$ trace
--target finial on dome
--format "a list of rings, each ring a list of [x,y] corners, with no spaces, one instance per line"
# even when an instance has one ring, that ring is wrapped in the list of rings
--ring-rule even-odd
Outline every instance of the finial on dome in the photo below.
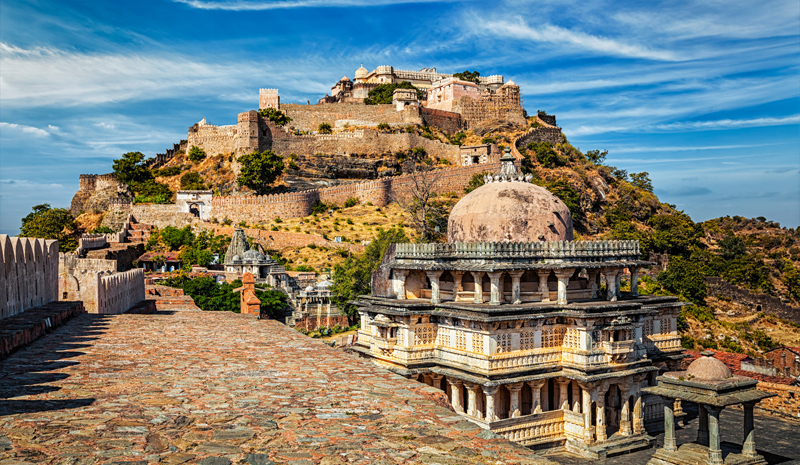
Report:
[[[504,150],[504,155],[500,158],[501,166],[499,173],[494,176],[490,175],[486,175],[484,179],[485,183],[514,181],[521,182],[530,182],[532,178],[531,174],[523,175],[517,171],[515,164],[516,158],[511,153],[511,149],[507,146]]]

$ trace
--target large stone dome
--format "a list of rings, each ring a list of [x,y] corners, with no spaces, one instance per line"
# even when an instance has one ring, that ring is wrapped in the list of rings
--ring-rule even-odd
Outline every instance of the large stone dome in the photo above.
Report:
[[[700,380],[724,380],[730,378],[732,374],[729,368],[721,361],[715,358],[713,352],[709,351],[705,351],[701,353],[702,356],[691,363],[688,367],[685,375],[690,378],[696,378]]]
[[[356,71],[355,74],[355,78],[358,79],[362,79],[367,77],[369,73],[367,69],[363,67],[363,63]]]
[[[490,177],[489,182],[471,192],[459,201],[452,210],[448,223],[448,242],[524,242],[547,241],[573,241],[573,227],[571,214],[567,206],[552,193],[541,187],[520,179],[513,164],[514,157],[508,153],[501,159],[504,163],[499,176]]]

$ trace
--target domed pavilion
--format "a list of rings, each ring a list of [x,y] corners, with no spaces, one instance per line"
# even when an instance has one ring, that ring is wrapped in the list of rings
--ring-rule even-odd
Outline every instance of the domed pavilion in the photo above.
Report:
[[[241,279],[245,273],[252,273],[256,283],[265,283],[277,288],[288,288],[288,278],[285,268],[274,260],[257,250],[250,248],[247,238],[242,228],[237,227],[234,232],[225,256],[224,269],[229,280]]]
[[[672,369],[683,358],[676,318],[683,303],[672,297],[638,295],[638,269],[651,263],[641,260],[638,241],[574,241],[571,212],[562,201],[518,172],[513,155],[505,153],[499,173],[485,176],[485,184],[458,201],[448,220],[448,243],[397,244],[390,246],[378,270],[373,275],[372,295],[357,300],[361,323],[356,350],[400,374],[426,383],[447,393],[454,409],[468,420],[523,445],[544,450],[564,449],[594,459],[653,445],[645,428],[662,426],[664,408],[660,397],[643,393],[642,388],[654,385],[658,371]],[[630,282],[630,291],[621,291],[621,277]]]
[[[777,395],[772,393],[757,390],[757,380],[743,376],[733,375],[728,367],[722,362],[714,357],[714,351],[703,351],[701,357],[692,362],[685,371],[667,372],[657,378],[658,386],[645,388],[646,392],[662,397],[665,401],[664,428],[665,434],[663,447],[657,450],[647,465],[664,465],[689,463],[715,465],[746,465],[767,464],[766,460],[756,452],[753,413],[755,404],[762,400]],[[698,441],[678,446],[676,441],[674,423],[673,400],[695,402],[699,408]],[[727,450],[724,458],[720,440],[720,413],[726,406],[743,405],[744,412],[742,449]]]

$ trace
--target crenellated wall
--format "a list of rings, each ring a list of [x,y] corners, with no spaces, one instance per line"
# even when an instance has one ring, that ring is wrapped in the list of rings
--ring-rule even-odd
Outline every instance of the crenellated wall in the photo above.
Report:
[[[308,131],[316,131],[321,123],[327,123],[334,127],[342,127],[345,123],[354,126],[376,126],[381,123],[387,123],[391,125],[422,124],[423,122],[418,108],[408,107],[401,111],[397,111],[395,106],[391,104],[373,105],[366,105],[358,103],[341,103],[333,105],[313,105],[285,104],[281,105],[281,110],[293,119],[289,124],[292,128]]]
[[[123,313],[132,307],[145,299],[144,270],[140,268],[107,276],[97,275],[97,286],[98,292],[97,297],[98,307],[96,313],[103,314],[118,314]],[[95,313],[91,311],[87,308],[90,313]]]
[[[526,148],[527,145],[531,143],[549,142],[554,146],[563,142],[563,136],[560,128],[554,127],[537,127],[531,129],[517,139],[516,146],[518,148]]]
[[[40,239],[16,237],[0,234],[0,297],[0,319],[21,313],[25,310],[58,300],[58,241]]]
[[[72,253],[60,253],[58,257],[58,300],[67,301],[82,301],[87,312],[92,313],[97,313],[98,305],[98,290],[97,283],[98,277],[114,274],[117,270],[117,262],[113,260],[93,259],[83,259]]]
[[[79,256],[88,250],[102,248],[108,244],[108,235],[104,234],[83,234],[81,238],[79,238],[78,243],[78,247],[76,252]]]
[[[214,218],[218,220],[230,219],[234,222],[245,221],[249,223],[272,220],[276,217],[285,218],[292,218],[310,215],[312,206],[319,201],[324,203],[341,204],[351,197],[356,197],[363,203],[370,202],[378,206],[386,205],[394,198],[403,198],[413,183],[413,176],[406,175],[391,178],[293,193],[258,196],[217,197],[212,200]],[[492,172],[499,170],[499,163],[489,163],[428,172],[422,176],[435,180],[435,191],[440,192],[455,192],[463,189],[475,173]]]
[[[238,125],[219,126],[207,124],[205,118],[200,122],[195,124],[189,130],[187,140],[187,145],[190,150],[192,146],[197,146],[204,149],[208,156],[213,156],[217,154],[235,152],[238,138]]]

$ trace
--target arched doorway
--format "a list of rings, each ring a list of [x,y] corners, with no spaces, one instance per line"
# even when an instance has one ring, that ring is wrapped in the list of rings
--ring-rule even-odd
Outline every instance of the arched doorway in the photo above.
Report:
[[[189,205],[189,213],[195,216],[195,217],[199,217],[200,215],[200,208],[198,204],[194,203]]]

